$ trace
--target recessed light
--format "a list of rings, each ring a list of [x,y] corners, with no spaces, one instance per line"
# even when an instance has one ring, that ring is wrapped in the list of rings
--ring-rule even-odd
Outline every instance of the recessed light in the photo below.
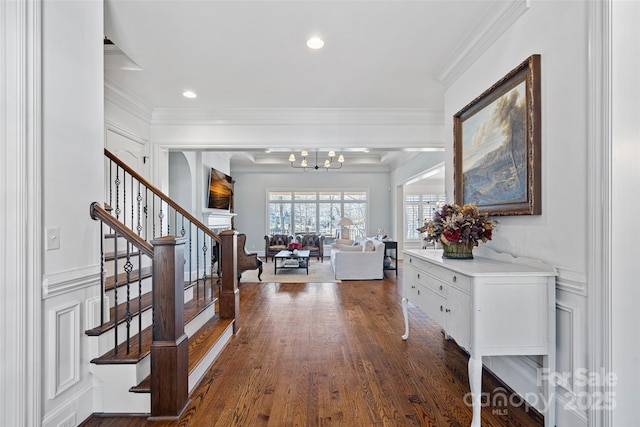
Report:
[[[306,43],[307,46],[312,49],[319,49],[323,47],[324,46],[324,42],[321,38],[317,37],[311,37]]]
[[[197,97],[197,94],[195,92],[188,90],[186,91],[184,91],[183,94],[184,97],[192,99]]]

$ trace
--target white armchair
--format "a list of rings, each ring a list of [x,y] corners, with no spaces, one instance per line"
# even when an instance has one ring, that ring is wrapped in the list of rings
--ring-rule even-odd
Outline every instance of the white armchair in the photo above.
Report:
[[[350,247],[340,245],[331,249],[331,262],[335,275],[335,279],[344,280],[365,280],[382,279],[384,276],[383,266],[385,247],[383,242],[375,240],[367,240],[363,245]]]

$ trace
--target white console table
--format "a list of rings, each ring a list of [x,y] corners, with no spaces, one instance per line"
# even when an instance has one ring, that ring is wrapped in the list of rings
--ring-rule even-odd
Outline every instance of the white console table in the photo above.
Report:
[[[551,372],[555,372],[555,278],[557,274],[554,268],[535,260],[498,253],[478,246],[474,251],[474,260],[454,260],[442,258],[442,250],[430,249],[404,250],[404,262],[405,274],[402,304],[405,323],[404,341],[409,338],[409,329],[407,305],[409,301],[420,308],[443,328],[448,338],[452,338],[470,353],[468,369],[473,408],[472,427],[481,427],[481,380],[483,356],[527,355],[542,355],[544,366]],[[545,427],[555,426],[555,401],[552,380],[545,383],[545,401],[550,402],[545,418]]]

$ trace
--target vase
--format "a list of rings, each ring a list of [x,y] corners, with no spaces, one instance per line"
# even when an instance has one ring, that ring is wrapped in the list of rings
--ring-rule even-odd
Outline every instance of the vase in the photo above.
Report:
[[[474,246],[473,243],[466,244],[458,243],[451,244],[443,244],[443,253],[442,257],[449,259],[473,259],[473,255],[472,251]]]

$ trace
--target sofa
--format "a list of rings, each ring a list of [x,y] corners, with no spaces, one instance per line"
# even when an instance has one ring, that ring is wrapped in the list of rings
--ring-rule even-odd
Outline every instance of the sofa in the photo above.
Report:
[[[385,246],[384,242],[373,239],[368,239],[358,244],[354,245],[342,244],[338,243],[333,245],[331,251],[331,263],[334,273],[335,279],[342,280],[367,280],[382,279],[384,275],[383,265],[385,252]]]
[[[275,234],[271,235],[264,235],[265,243],[265,254],[264,252],[265,259],[268,263],[269,256],[273,257],[279,252],[288,248],[289,244],[293,241],[293,236],[289,235],[279,234]]]
[[[323,263],[324,249],[323,251],[325,237],[314,234],[306,234],[304,235],[297,235],[296,240],[301,246],[302,250],[310,250],[310,257],[317,257]]]

